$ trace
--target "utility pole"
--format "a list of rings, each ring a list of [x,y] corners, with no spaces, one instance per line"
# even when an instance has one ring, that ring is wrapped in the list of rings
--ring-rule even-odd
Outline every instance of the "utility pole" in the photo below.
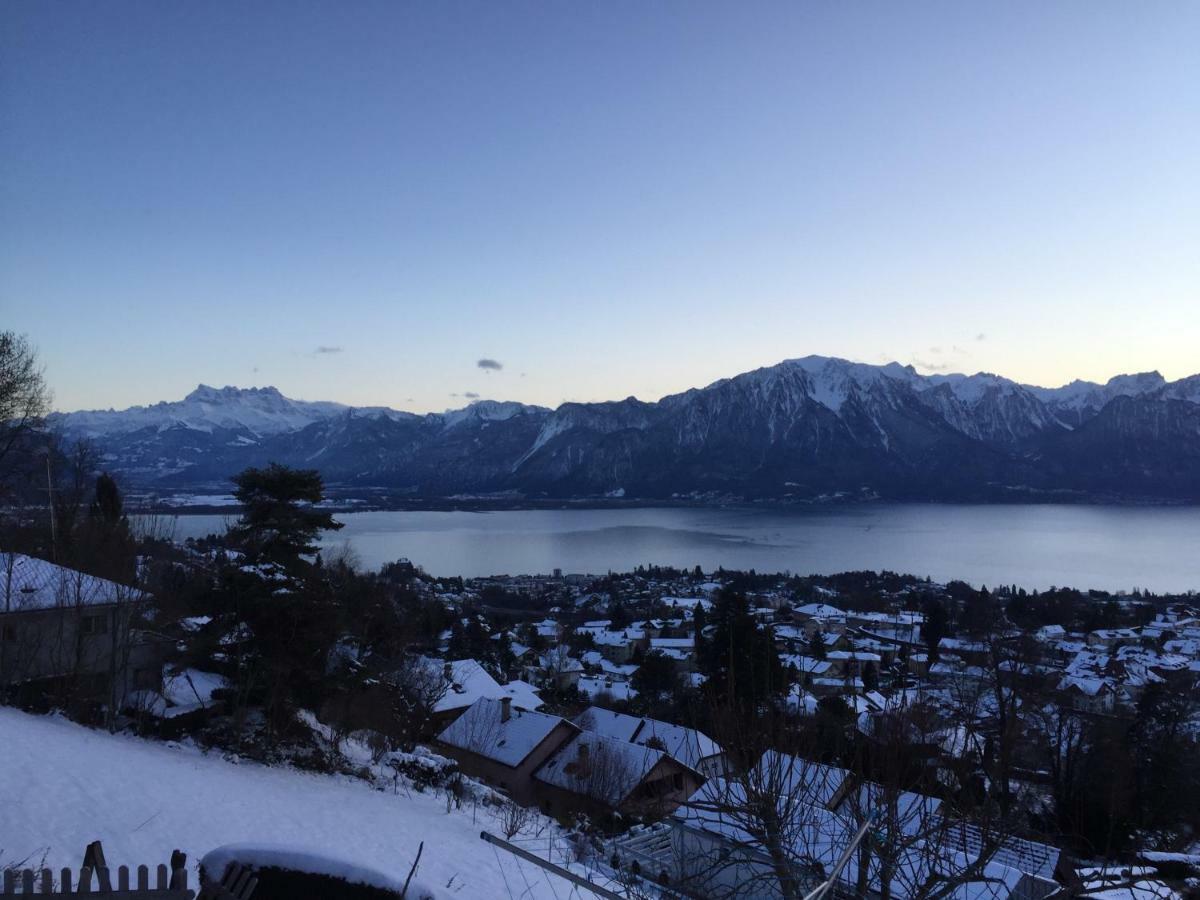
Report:
[[[47,489],[51,529],[52,549],[52,561],[56,564],[58,563],[57,552],[57,531],[53,491],[51,460],[52,452],[48,446],[45,450],[46,461]]]

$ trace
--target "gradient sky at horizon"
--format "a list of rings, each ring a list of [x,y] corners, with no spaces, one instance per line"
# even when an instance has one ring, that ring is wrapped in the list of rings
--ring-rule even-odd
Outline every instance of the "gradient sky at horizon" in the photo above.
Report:
[[[289,396],[432,411],[463,404],[472,395],[545,404],[662,395],[809,353],[915,364],[920,371],[990,371],[1045,386],[1155,368],[1174,379],[1200,370],[1200,3],[1174,2],[848,3],[186,3],[11,0],[0,8],[0,327],[24,331],[39,348],[60,409],[119,407],[181,397],[197,384],[276,385]]]

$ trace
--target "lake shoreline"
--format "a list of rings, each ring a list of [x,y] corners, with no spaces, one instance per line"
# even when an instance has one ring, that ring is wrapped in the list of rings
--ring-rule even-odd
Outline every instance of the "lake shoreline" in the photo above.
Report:
[[[1200,500],[1134,497],[1104,497],[1069,495],[1025,495],[1002,499],[893,499],[877,497],[859,499],[846,497],[826,500],[791,501],[772,500],[754,501],[749,500],[711,501],[651,498],[585,498],[512,501],[486,498],[458,499],[447,498],[383,503],[360,501],[355,498],[327,501],[321,508],[337,514],[368,512],[508,512],[555,510],[685,509],[704,510],[754,510],[775,512],[844,509],[877,506],[897,506],[959,507],[1066,506],[1109,508],[1200,508]],[[138,515],[239,515],[243,507],[236,504],[173,504],[129,502],[126,509]]]
[[[977,585],[1014,584],[1029,589],[1068,586],[1120,592],[1137,588],[1176,593],[1200,589],[1200,507],[1160,506],[903,504],[867,503],[781,509],[743,507],[632,507],[523,509],[519,510],[469,509],[335,512],[344,527],[323,537],[322,546],[330,549],[348,546],[365,567],[374,569],[403,557],[437,576],[485,577],[490,575],[565,572],[587,574],[629,571],[641,565],[822,574],[860,570],[905,572],[939,581],[958,579]],[[169,514],[176,540],[221,532],[238,512],[225,507],[214,514]]]

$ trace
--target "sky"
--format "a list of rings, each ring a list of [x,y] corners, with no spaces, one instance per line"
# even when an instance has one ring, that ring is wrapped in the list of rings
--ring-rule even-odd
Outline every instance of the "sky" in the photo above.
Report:
[[[705,2],[158,2],[11,0],[0,6],[0,327],[25,333],[38,348],[59,409],[122,407],[181,397],[198,384],[275,385],[288,396],[427,411],[460,406],[476,396],[550,405],[636,396],[647,400],[810,353],[915,365],[919,371],[989,371],[1042,386],[1155,369],[1172,379],[1200,372],[1200,10],[1196,2]]]

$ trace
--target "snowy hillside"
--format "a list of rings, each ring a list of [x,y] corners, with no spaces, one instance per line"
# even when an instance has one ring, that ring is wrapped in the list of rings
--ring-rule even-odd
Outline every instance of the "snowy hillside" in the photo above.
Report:
[[[373,790],[363,782],[244,763],[234,764],[198,751],[94,731],[58,718],[32,716],[10,708],[0,708],[0,725],[5,761],[0,768],[0,862],[40,861],[44,852],[49,868],[78,866],[87,843],[102,840],[110,864],[164,864],[175,847],[187,852],[190,866],[216,847],[232,843],[268,843],[312,851],[366,867],[403,882],[421,841],[426,842],[416,879],[440,900],[501,900],[509,895],[505,879],[526,898],[568,897],[570,886],[528,864],[499,853],[479,839],[480,830],[498,830],[483,811],[473,822],[470,809],[447,813],[445,802],[425,793],[398,794]]]

